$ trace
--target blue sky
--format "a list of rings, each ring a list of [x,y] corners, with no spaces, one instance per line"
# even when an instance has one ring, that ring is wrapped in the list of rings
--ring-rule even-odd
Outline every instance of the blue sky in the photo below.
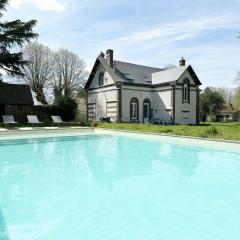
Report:
[[[35,30],[39,33],[39,41],[52,48],[64,47],[74,51],[87,63],[89,72],[99,52],[110,48],[114,49],[114,59],[158,67],[162,67],[169,64],[176,64],[181,56],[185,57],[188,63],[193,66],[203,85],[233,87],[237,70],[240,70],[240,39],[236,38],[240,30],[240,0],[234,0],[223,1],[219,0],[178,0],[172,1],[150,0],[46,0],[11,0],[5,19],[14,19],[19,18],[24,20],[37,19],[38,24]]]

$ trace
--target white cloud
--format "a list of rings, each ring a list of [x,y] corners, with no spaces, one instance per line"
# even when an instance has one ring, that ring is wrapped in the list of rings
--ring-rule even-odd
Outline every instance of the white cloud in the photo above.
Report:
[[[116,55],[119,55],[121,60],[146,65],[160,67],[173,63],[178,63],[178,59],[183,56],[187,59],[188,63],[193,65],[202,82],[204,87],[208,85],[217,86],[233,86],[233,80],[239,67],[239,53],[240,51],[239,44],[233,32],[238,32],[239,20],[233,16],[227,15],[219,17],[208,17],[200,19],[174,22],[175,23],[163,23],[146,30],[120,36],[103,42],[105,49],[109,48],[116,49]],[[226,38],[224,40],[218,37],[224,30]]]
[[[69,2],[69,1],[50,0],[11,0],[10,3],[10,7],[15,8],[13,9],[18,9],[21,7],[26,4],[30,4],[34,5],[37,9],[45,11],[60,11],[58,12],[65,11],[67,8],[67,6]]]
[[[221,18],[215,17],[217,18],[208,18],[196,20],[179,22],[169,23],[162,24],[152,29],[146,31],[138,32],[132,35],[129,35],[117,38],[107,41],[107,43],[122,43],[126,42],[127,44],[134,43],[132,44],[141,43],[155,39],[160,40],[165,44],[176,41],[178,41],[195,36],[200,33],[206,31],[212,31],[232,27],[234,26],[232,25],[238,21],[234,18],[226,16],[222,16]]]

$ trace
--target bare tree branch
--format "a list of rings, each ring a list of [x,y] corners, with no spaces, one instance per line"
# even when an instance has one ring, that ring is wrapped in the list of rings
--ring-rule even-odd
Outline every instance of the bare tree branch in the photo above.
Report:
[[[37,94],[37,100],[43,104],[47,104],[47,101],[44,93],[44,89],[49,86],[50,86],[51,80],[53,79],[54,61],[53,53],[50,48],[46,47],[38,42],[35,42],[30,44],[25,48],[23,52],[24,56],[24,59],[29,63],[21,69],[24,74],[24,76],[22,79],[26,84],[30,85],[31,89]]]
[[[76,54],[66,49],[60,49],[55,53],[55,57],[54,59],[55,63],[54,78],[52,82],[53,87],[54,91],[55,97],[63,95],[72,97],[76,96],[77,93],[79,89],[83,88],[84,85],[88,74],[86,70],[86,65],[84,61],[79,58]]]

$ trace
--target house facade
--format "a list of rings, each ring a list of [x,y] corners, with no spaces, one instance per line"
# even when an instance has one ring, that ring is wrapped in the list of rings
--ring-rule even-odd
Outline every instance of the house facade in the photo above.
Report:
[[[3,115],[14,115],[15,120],[19,122],[25,122],[26,120],[26,115],[31,114],[32,114],[33,108],[33,104],[34,104],[30,88],[28,85],[13,84],[5,83],[0,83],[0,117]]]
[[[199,87],[201,83],[198,78],[191,65],[186,65],[186,61],[182,58],[179,62],[179,66],[169,69],[165,69],[143,66],[114,60],[113,55],[113,50],[107,50],[106,55],[102,53],[98,56],[96,60],[88,80],[85,86],[88,96],[87,108],[88,120],[93,121],[98,121],[104,118],[110,119],[111,121],[147,123],[151,121],[160,121],[171,122],[175,124],[199,124]]]

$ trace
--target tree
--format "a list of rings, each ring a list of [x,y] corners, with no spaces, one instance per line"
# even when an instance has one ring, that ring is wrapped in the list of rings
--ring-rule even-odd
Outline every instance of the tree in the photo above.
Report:
[[[32,39],[37,37],[37,34],[32,31],[33,28],[36,24],[36,20],[32,20],[27,22],[23,22],[19,20],[13,20],[15,21],[6,22],[0,21],[0,69],[4,70],[9,74],[13,76],[22,75],[21,67],[27,63],[23,58],[21,51],[13,52],[16,51],[16,47],[22,47],[24,43],[28,42]],[[5,11],[9,0],[0,0],[0,19],[3,15],[2,11]]]
[[[224,105],[225,101],[223,96],[217,91],[213,88],[207,87],[200,96],[200,108],[202,113],[208,115],[209,115],[211,121],[215,119],[216,113],[222,109]]]
[[[240,108],[240,87],[238,87],[235,91],[234,93],[232,102],[235,109],[237,109],[239,112]]]
[[[86,64],[74,53],[66,49],[59,49],[55,54],[55,68],[54,79],[52,83],[55,97],[56,98],[60,96],[74,97],[77,93],[80,88],[82,88],[85,83],[87,75],[86,68]]]
[[[223,87],[219,88],[217,88],[216,91],[220,93],[223,97],[226,103],[227,102],[229,104],[233,103],[232,102],[234,91],[234,89]]]
[[[78,90],[77,95],[78,98],[86,98],[87,96],[87,92],[83,89],[85,88],[82,88]]]
[[[66,96],[59,96],[55,99],[54,103],[53,107],[54,107],[57,114],[61,115],[64,121],[74,120],[75,118],[78,106],[78,105],[75,99],[70,98],[72,97]]]
[[[176,65],[172,64],[169,64],[165,66],[161,69],[163,70],[166,70],[176,68]]]
[[[22,66],[22,71],[24,75],[22,79],[25,83],[27,83],[36,94],[36,96],[37,100],[43,104],[47,104],[47,101],[44,92],[44,88],[45,90],[47,86],[50,86],[51,81],[53,78],[54,72],[54,60],[53,53],[51,49],[37,42],[35,42],[26,46],[26,47],[23,52],[24,58],[27,62],[27,63],[23,68]]]
[[[239,83],[240,83],[240,70],[239,72],[238,70],[237,75],[235,79],[236,82]]]

